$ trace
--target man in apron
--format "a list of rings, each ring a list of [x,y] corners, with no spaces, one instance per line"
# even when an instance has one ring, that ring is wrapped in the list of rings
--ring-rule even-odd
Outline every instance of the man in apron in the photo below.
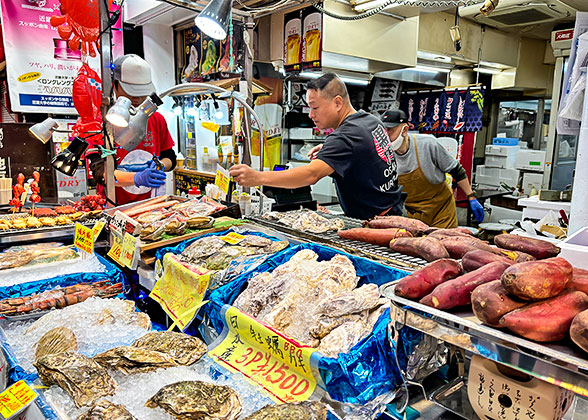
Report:
[[[382,118],[382,122],[386,129],[391,140],[398,168],[398,182],[402,187],[402,191],[408,195],[405,201],[405,207],[409,217],[420,220],[433,227],[446,228],[453,228],[458,226],[456,208],[453,192],[446,181],[446,173],[449,173],[468,197],[470,207],[477,221],[482,222],[484,218],[484,211],[471,187],[464,169],[460,163],[439,143],[432,137],[409,135],[406,114],[402,111],[387,111]]]

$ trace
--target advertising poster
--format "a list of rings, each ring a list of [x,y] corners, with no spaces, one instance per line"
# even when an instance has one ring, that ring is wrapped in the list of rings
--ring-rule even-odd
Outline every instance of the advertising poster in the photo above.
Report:
[[[69,49],[67,42],[60,37],[57,31],[50,23],[51,16],[61,16],[59,0],[1,0],[2,23],[10,98],[13,112],[76,114],[72,99],[72,84],[82,63],[81,51]],[[74,25],[80,20],[87,19],[90,8],[97,6],[98,0],[75,2],[67,17]],[[123,51],[121,18],[113,30],[113,57],[121,55]],[[89,63],[94,70],[100,72],[100,60],[98,56],[94,58],[89,57]]]
[[[303,70],[316,70],[321,68],[322,48],[322,14],[313,7],[309,7],[302,10],[303,23],[303,44],[302,48],[303,64]]]
[[[210,75],[218,72],[218,65],[220,53],[220,41],[210,38],[202,33],[201,53],[201,57],[200,66],[201,76]]]
[[[181,78],[183,82],[196,82],[200,75],[200,65],[201,43],[202,41],[200,32],[196,26],[183,30],[183,38],[184,60],[185,66],[182,72],[182,76]]]
[[[284,67],[286,72],[299,72],[302,68],[302,28],[301,11],[295,11],[284,15]]]

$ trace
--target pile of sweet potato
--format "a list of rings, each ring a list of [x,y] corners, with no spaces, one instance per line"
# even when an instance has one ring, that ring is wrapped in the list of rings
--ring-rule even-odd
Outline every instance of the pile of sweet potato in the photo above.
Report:
[[[502,248],[479,246],[477,242],[469,240],[456,245],[448,238],[441,238],[442,242],[452,257],[458,258],[462,248],[475,247],[461,255],[461,263],[455,259],[443,258],[430,264],[399,281],[395,288],[396,294],[435,308],[444,310],[471,305],[477,318],[485,324],[499,328],[506,328],[523,337],[540,342],[560,341],[569,335],[578,346],[588,352],[588,271],[574,268],[564,259],[556,256],[560,249],[548,242],[511,235],[499,235],[494,242]],[[445,232],[436,231],[438,236]]]

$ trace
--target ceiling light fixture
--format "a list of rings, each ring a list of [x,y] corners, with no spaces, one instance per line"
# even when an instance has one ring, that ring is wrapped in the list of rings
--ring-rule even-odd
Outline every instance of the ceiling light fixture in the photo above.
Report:
[[[444,73],[448,73],[452,70],[448,68],[438,67],[426,66],[422,65],[418,65],[416,66],[407,70],[411,70],[430,73],[437,73],[441,72]]]
[[[69,176],[73,176],[77,170],[81,157],[88,147],[88,143],[79,137],[75,137],[67,148],[55,156],[50,162],[55,169]]]
[[[227,30],[231,13],[232,4],[232,0],[210,0],[207,6],[195,17],[195,25],[203,32],[210,37],[216,40],[222,40],[226,38],[227,34]]]

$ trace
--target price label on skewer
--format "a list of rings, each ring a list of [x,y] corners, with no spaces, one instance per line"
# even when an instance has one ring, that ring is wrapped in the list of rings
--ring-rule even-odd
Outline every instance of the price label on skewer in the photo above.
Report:
[[[103,229],[105,225],[106,224],[102,221],[97,221],[99,222],[96,222],[92,229],[94,237],[94,240],[96,240],[99,236]]]
[[[79,223],[76,223],[75,229],[74,244],[77,248],[89,254],[94,254],[94,233],[92,229],[85,226]]]
[[[10,418],[27,407],[30,404],[37,398],[37,394],[31,388],[24,380],[20,380],[8,388],[0,394],[0,413],[4,419]]]
[[[122,266],[124,266],[124,264],[120,261],[122,250],[122,237],[119,235],[113,232],[112,235],[112,246],[107,255],[111,258],[118,264]]]
[[[125,232],[122,243],[121,249],[121,253],[120,262],[125,266],[132,269],[135,258],[135,255],[137,251],[137,238]]]

